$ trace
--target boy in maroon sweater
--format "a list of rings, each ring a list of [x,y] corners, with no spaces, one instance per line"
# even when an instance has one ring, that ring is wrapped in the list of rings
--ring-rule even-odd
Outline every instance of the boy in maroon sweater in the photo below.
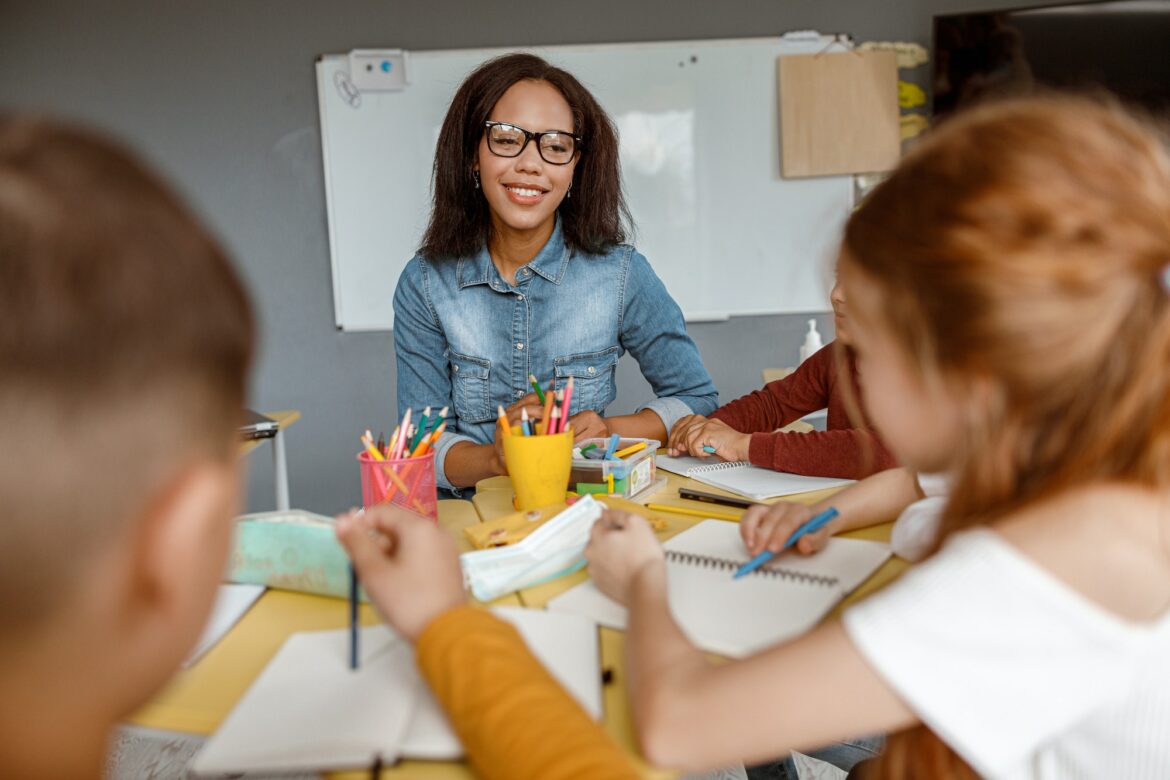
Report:
[[[854,428],[845,409],[843,380],[838,374],[835,349],[846,349],[845,361],[852,381],[854,398],[860,398],[859,378],[852,351],[848,349],[845,301],[838,285],[833,287],[830,297],[834,312],[837,341],[814,353],[791,374],[717,409],[709,418],[694,414],[678,420],[670,434],[668,448],[671,455],[711,456],[703,447],[715,447],[715,456],[727,461],[750,461],[753,465],[802,475],[858,479],[898,465],[866,421],[865,428]],[[827,406],[826,431],[798,432],[775,432],[779,428]]]

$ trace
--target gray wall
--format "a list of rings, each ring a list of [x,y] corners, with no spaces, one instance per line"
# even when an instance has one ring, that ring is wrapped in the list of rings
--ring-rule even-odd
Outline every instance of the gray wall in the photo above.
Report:
[[[360,502],[354,456],[359,427],[393,424],[395,376],[391,333],[341,334],[334,327],[313,63],[317,54],[387,46],[422,49],[761,36],[797,29],[852,33],[856,40],[910,40],[929,45],[931,13],[1034,4],[1001,0],[720,0],[605,0],[547,5],[476,0],[415,2],[260,0],[84,3],[61,0],[0,1],[0,107],[44,110],[98,125],[129,141],[172,178],[227,244],[254,295],[262,326],[260,356],[253,379],[251,405],[261,409],[298,408],[304,417],[287,435],[293,506],[331,513]],[[759,386],[761,367],[795,364],[806,317],[741,317],[722,323],[694,324],[690,329],[725,401]],[[253,455],[247,507],[254,512],[272,507],[270,459]],[[619,369],[620,394],[611,411],[628,411],[649,395],[635,363],[625,359]],[[927,67],[919,67],[909,76],[925,85]],[[828,338],[832,322],[821,316],[820,329]]]

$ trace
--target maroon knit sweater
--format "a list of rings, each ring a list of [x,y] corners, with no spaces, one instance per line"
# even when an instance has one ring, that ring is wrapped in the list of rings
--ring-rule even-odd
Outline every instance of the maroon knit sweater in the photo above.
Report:
[[[750,433],[749,460],[754,465],[802,475],[858,479],[898,465],[867,422],[863,429],[854,428],[849,419],[837,373],[834,346],[830,344],[813,354],[790,375],[723,406],[710,415],[742,433]],[[827,430],[808,432],[773,432],[778,428],[813,412],[827,407]],[[854,386],[854,397],[860,400],[860,384],[855,360],[851,351],[847,351],[847,359]]]

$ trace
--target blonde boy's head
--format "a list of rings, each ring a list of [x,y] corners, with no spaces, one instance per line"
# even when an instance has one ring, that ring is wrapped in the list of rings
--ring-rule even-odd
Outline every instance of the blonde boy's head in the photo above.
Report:
[[[43,121],[0,118],[0,601],[5,605],[0,630],[0,662],[66,654],[60,642],[71,633],[93,661],[94,688],[125,698],[118,706],[132,707],[170,672],[198,631],[223,566],[237,485],[234,441],[252,349],[254,325],[246,294],[218,245],[166,186],[121,148],[90,133]],[[120,654],[125,665],[112,671],[98,667]],[[91,644],[127,642],[111,650]]]

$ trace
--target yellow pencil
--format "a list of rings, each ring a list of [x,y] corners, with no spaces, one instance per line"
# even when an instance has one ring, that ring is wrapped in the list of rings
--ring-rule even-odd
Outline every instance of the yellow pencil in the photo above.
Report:
[[[646,448],[648,443],[645,441],[641,441],[623,449],[619,450],[614,453],[614,456],[618,458],[623,458]]]
[[[606,475],[607,485],[607,493],[611,495],[615,492],[614,483],[614,477],[612,471]]]
[[[650,503],[646,505],[648,509],[693,516],[734,521],[738,521],[742,518],[740,514],[727,513],[683,507]]]

